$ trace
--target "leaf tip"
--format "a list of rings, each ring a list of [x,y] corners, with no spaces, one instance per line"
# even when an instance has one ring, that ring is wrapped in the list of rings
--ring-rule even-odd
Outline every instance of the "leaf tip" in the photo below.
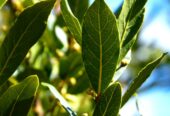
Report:
[[[35,74],[36,75],[32,75],[27,78],[33,79],[32,80],[32,82],[36,83],[38,89],[39,83],[39,77]]]

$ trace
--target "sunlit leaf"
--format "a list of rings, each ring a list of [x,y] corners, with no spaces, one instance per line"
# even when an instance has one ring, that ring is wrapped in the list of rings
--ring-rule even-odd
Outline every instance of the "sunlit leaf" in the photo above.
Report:
[[[144,17],[144,13],[143,11],[130,22],[131,26],[128,27],[126,31],[126,34],[124,35],[126,39],[122,42],[121,46],[121,50],[119,60],[119,62],[125,57],[127,53],[131,48],[136,41],[137,39],[137,35],[140,28],[143,22]]]
[[[61,6],[62,14],[66,24],[68,27],[68,28],[75,38],[77,42],[81,45],[82,41],[82,36],[81,38],[82,31],[81,26],[78,20],[74,15],[71,10],[67,1],[68,0],[62,0],[61,2]]]
[[[120,106],[124,106],[124,105],[129,99],[137,90],[146,80],[150,75],[156,66],[159,64],[166,54],[166,53],[161,56],[161,57],[154,61],[150,63],[141,70],[138,75],[137,78],[134,79],[131,83],[129,87],[124,95],[122,101],[122,105]]]
[[[21,13],[14,25],[10,30],[2,44],[1,48],[0,49],[0,85],[4,82],[8,80],[8,79],[11,75],[16,69],[22,61],[26,55],[28,51],[38,40],[42,34],[46,26],[46,21],[51,10],[55,2],[55,0],[49,0],[47,1],[43,1],[38,3],[33,6],[26,9]]]
[[[51,92],[55,97],[57,99],[58,99],[61,104],[70,115],[71,116],[76,116],[77,115],[71,108],[67,102],[56,89],[53,85],[46,83],[42,82],[41,84],[46,87],[48,87]]]
[[[121,42],[121,54],[119,59],[119,63],[120,62],[129,50],[133,45],[133,44],[136,40],[135,36],[137,35],[140,28],[142,24],[144,15],[143,17],[144,8],[143,8],[147,0],[124,0],[124,3],[120,14],[118,19],[119,35]]]
[[[7,90],[0,98],[0,115],[3,116],[8,116],[19,115],[26,116],[29,110],[35,95],[38,87],[39,85],[39,81],[37,76],[33,75],[28,77],[20,83],[16,85],[12,86],[8,89]]]
[[[92,85],[95,90],[99,94],[105,90],[109,84],[112,79],[113,76],[117,65],[117,61],[119,56],[119,42],[118,31],[116,23],[116,19],[115,17],[104,1],[105,0],[98,0],[93,3],[88,10],[84,18],[82,34],[82,51],[83,59],[86,70],[87,73]]]
[[[124,36],[125,33],[127,28],[129,27],[130,24],[131,26],[130,21],[131,21],[140,13],[144,6],[147,0],[125,0],[120,14],[118,19],[119,27],[120,38],[123,39],[125,39]]]
[[[108,88],[106,90],[99,100],[96,106],[93,116],[116,116],[118,115],[121,103],[121,87],[119,83],[114,83],[116,84],[113,84]]]

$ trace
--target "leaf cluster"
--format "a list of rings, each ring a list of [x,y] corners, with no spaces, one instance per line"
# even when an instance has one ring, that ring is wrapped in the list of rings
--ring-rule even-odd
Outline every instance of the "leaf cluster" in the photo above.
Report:
[[[145,66],[131,83],[123,96],[121,83],[115,80],[117,73],[131,62],[126,59],[127,54],[130,52],[137,39],[138,33],[143,22],[144,16],[144,6],[148,0],[125,0],[122,6],[119,16],[116,16],[110,9],[104,0],[96,0],[89,6],[89,0],[60,0],[48,0],[35,3],[31,0],[31,2],[25,1],[16,5],[16,4],[3,0],[0,3],[0,9],[3,10],[3,6],[9,6],[12,10],[14,12],[19,11],[20,13],[13,14],[16,19],[11,26],[9,23],[9,30],[5,33],[5,37],[1,43],[0,50],[0,115],[35,115],[35,113],[39,115],[66,115],[75,116],[84,112],[88,112],[89,115],[100,116],[117,116],[121,107],[123,107],[129,99],[147,79],[157,65],[159,64],[166,54],[166,52],[156,60],[151,62]],[[80,107],[72,109],[71,101],[74,101],[71,95],[77,96],[75,101]],[[55,17],[53,22],[51,17],[48,21],[49,15]],[[43,111],[36,110],[39,106]],[[85,109],[83,105],[86,101],[87,103]],[[17,8],[11,8],[14,4]],[[87,91],[92,96],[87,95]],[[93,103],[93,98],[95,99],[95,103]],[[93,110],[93,105],[95,105],[95,109]]]

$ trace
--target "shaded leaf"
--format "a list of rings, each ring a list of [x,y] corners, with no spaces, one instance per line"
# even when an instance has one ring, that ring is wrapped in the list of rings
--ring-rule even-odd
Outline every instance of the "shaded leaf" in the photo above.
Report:
[[[83,68],[83,64],[81,54],[78,52],[71,52],[66,56],[62,57],[59,62],[60,62],[59,67],[59,74],[62,79],[65,79],[67,77],[73,77]]]
[[[55,23],[55,27],[57,24],[57,26],[64,27],[66,25],[62,15],[63,14],[59,15],[58,15]]]
[[[75,77],[76,80],[76,84],[71,86],[72,85],[68,86],[68,93],[75,94],[79,94],[83,92],[89,88],[90,87],[90,83],[86,73],[85,70],[82,75]]]
[[[79,20],[79,22],[82,22],[84,15],[87,9],[89,4],[89,0],[68,0],[70,7],[72,11],[76,18],[77,17]]]
[[[11,81],[6,81],[5,84],[4,82],[2,86],[0,86],[0,98],[2,94],[3,96],[3,93],[14,83],[9,82]]]
[[[129,50],[133,45],[133,44],[136,40],[135,36],[136,36],[142,24],[144,15],[143,17],[144,8],[143,8],[147,0],[125,0],[120,14],[118,19],[119,35],[121,42],[121,56],[120,54],[119,62],[120,62]]]
[[[28,112],[33,100],[36,93],[37,89],[39,85],[39,81],[37,76],[33,75],[28,77],[20,83],[16,85],[12,86],[8,89],[7,90],[0,98],[0,115],[7,116],[19,115],[26,116]]]
[[[93,87],[98,93],[99,94],[105,90],[109,84],[112,79],[113,76],[116,68],[117,62],[119,55],[119,48],[120,50],[119,44],[118,31],[116,23],[116,18],[103,0],[98,0],[93,3],[88,10],[84,18],[82,34],[82,51],[83,59],[86,70],[87,73]]]
[[[55,97],[55,98],[59,100],[61,104],[70,115],[71,116],[76,116],[77,115],[71,108],[67,102],[60,94],[53,85],[46,83],[42,82],[41,84],[46,87],[48,87],[51,92]]]
[[[5,4],[7,0],[0,0],[0,10],[1,8],[4,4]]]
[[[145,66],[139,73],[137,77],[137,78],[134,79],[125,93],[122,100],[122,105],[120,106],[124,106],[124,105],[129,99],[137,90],[146,80],[150,75],[154,69],[161,61],[167,53],[164,53],[161,57]]]
[[[52,30],[48,29],[45,30],[43,35],[42,36],[43,43],[44,41],[46,43],[48,48],[53,51],[55,51],[57,49],[62,49],[64,46],[60,39],[59,38],[56,32],[55,33],[56,28],[56,24],[55,27],[54,25]]]
[[[99,100],[96,106],[93,116],[116,116],[118,115],[121,103],[121,87],[119,83],[114,83],[116,84],[113,84],[108,88],[106,90]]]
[[[77,42],[81,45],[82,41],[82,36],[81,38],[82,31],[81,26],[78,20],[74,15],[71,10],[67,1],[68,0],[62,0],[61,3],[61,8],[63,17],[65,22],[68,27],[68,28],[72,34],[75,38]]]
[[[39,80],[40,82],[44,81],[42,82],[49,82],[49,78],[44,70],[37,69],[27,66],[29,67],[27,67],[21,71],[19,73],[16,78],[18,82],[19,81],[23,81],[21,80],[26,79],[24,78],[32,74],[36,74],[39,78],[40,76]]]
[[[9,76],[13,73],[22,61],[26,55],[28,51],[38,40],[42,34],[46,26],[46,21],[51,10],[55,2],[55,0],[49,0],[47,1],[43,1],[38,3],[33,6],[28,8],[21,13],[13,27],[10,30],[8,34],[3,42],[1,47],[0,50],[0,85],[4,82],[8,80]]]
[[[68,73],[70,65],[69,58],[65,57],[63,57],[60,59],[59,70],[59,74],[62,79],[66,79],[66,78],[68,75]]]

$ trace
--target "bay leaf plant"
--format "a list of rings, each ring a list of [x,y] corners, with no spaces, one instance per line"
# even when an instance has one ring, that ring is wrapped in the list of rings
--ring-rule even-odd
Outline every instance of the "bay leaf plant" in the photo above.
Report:
[[[120,108],[124,106],[124,105],[129,99],[145,81],[149,76],[154,68],[159,64],[161,60],[166,54],[166,53],[154,61],[145,66],[139,73],[137,77],[133,80],[128,89],[122,97],[121,86],[120,82],[112,82],[115,73],[119,67],[127,65],[123,60],[123,59],[130,50],[137,39],[138,32],[143,22],[144,17],[145,5],[147,0],[124,0],[122,8],[118,18],[117,18],[107,5],[104,0],[95,0],[92,4],[87,10],[83,18],[83,23],[79,22],[78,18],[75,17],[70,8],[67,0],[61,0],[61,6],[62,14],[65,22],[68,28],[77,41],[81,47],[82,51],[82,57],[84,66],[92,87],[96,94],[96,106],[93,115],[96,116],[118,116]]]
[[[60,103],[60,105],[64,108],[68,115],[73,116],[77,115],[67,102],[65,93],[64,95],[61,88],[65,88],[71,83],[77,82],[78,83],[74,88],[68,87],[67,91],[72,94],[83,93],[83,91],[90,87],[91,87],[94,92],[90,93],[95,100],[95,107],[91,115],[98,116],[115,116],[119,115],[119,111],[126,103],[130,98],[146,80],[158,64],[159,64],[166,54],[165,53],[155,60],[146,65],[139,73],[130,85],[124,94],[122,94],[122,87],[120,82],[114,81],[115,73],[128,64],[124,59],[127,54],[132,48],[137,39],[138,34],[143,22],[146,0],[124,0],[119,16],[116,16],[110,9],[104,0],[96,0],[88,7],[89,0],[47,0],[36,3],[31,2],[32,5],[27,7],[20,13],[4,39],[0,47],[0,115],[4,116],[9,115],[30,115],[30,112],[35,112],[41,114],[42,112],[38,111],[34,111],[38,105],[44,108],[44,114],[57,115],[62,115],[63,110],[58,109],[56,114],[56,98]],[[55,35],[55,27],[58,22],[64,32],[65,30],[64,24],[68,28],[67,33],[70,37],[69,46],[68,50],[61,55],[61,46],[64,46],[59,37]],[[51,30],[46,27],[48,17],[55,3],[61,10],[61,15],[57,15],[57,19]],[[81,51],[76,51],[70,39],[74,38]],[[51,75],[56,75],[61,78],[52,81],[50,80]],[[3,0],[0,3],[0,10],[5,4],[9,1]],[[16,77],[13,75],[15,71],[19,74]],[[52,98],[49,94],[49,90],[54,95]],[[59,69],[59,75],[56,74],[58,67]],[[39,85],[39,81],[42,82],[40,88]],[[29,53],[32,53],[29,60]],[[27,0],[23,0],[26,5]],[[53,99],[52,104],[49,100]],[[43,87],[49,88],[47,90],[43,88]],[[32,51],[32,45],[34,49]],[[58,61],[60,65],[57,65]]]

